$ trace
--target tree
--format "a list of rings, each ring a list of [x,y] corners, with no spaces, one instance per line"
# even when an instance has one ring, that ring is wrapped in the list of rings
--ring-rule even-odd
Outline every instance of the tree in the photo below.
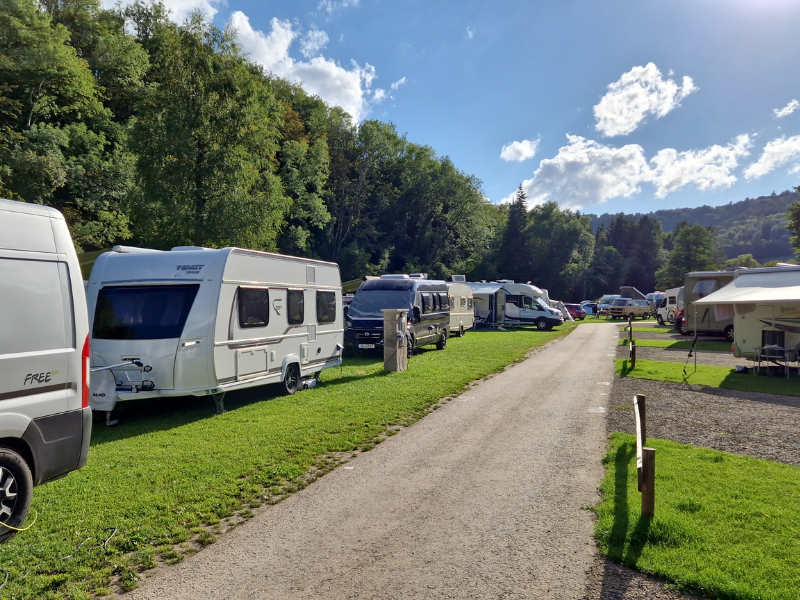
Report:
[[[735,267],[754,268],[758,268],[762,266],[758,261],[756,261],[752,254],[741,254],[735,258],[725,261],[723,267]]]
[[[657,272],[657,284],[662,290],[681,285],[686,273],[694,271],[713,270],[717,265],[714,258],[714,239],[710,230],[700,225],[689,225],[682,228],[675,238],[673,248],[666,266]]]
[[[527,205],[526,201],[527,197],[521,183],[516,193],[515,198],[508,208],[508,218],[498,253],[497,262],[497,269],[502,278],[525,281],[531,277],[531,253],[528,241],[529,237],[526,230],[529,222]]]
[[[789,207],[786,213],[786,219],[787,223],[786,228],[791,234],[790,241],[796,257],[800,259],[800,201],[794,201]],[[800,193],[800,186],[794,188],[795,193]]]

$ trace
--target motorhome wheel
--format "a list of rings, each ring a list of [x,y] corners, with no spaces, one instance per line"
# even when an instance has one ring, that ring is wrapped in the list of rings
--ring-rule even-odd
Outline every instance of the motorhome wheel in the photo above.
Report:
[[[438,350],[443,350],[446,348],[448,333],[446,329],[445,329],[436,345]]]
[[[285,394],[290,395],[294,394],[298,390],[300,376],[299,369],[296,364],[291,364],[287,366],[284,382],[283,381]]]
[[[664,321],[662,316],[660,315],[662,314],[657,314],[657,321],[659,326],[663,326],[664,325]]]
[[[4,543],[12,538],[18,532],[8,527],[20,528],[25,521],[30,506],[33,486],[32,476],[28,465],[20,455],[11,449],[0,448],[0,543]]]
[[[536,325],[539,330],[545,330],[549,327],[545,319],[541,318],[536,321]]]
[[[725,328],[724,333],[727,341],[732,343],[734,340],[734,332],[733,325],[730,325]]]

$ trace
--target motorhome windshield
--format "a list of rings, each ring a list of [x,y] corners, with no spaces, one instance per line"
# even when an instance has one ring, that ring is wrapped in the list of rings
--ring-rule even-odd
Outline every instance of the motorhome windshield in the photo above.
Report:
[[[93,337],[99,339],[134,340],[180,338],[188,315],[198,291],[200,285],[171,285],[169,286],[147,286],[113,287],[102,288],[98,294],[93,329]]]
[[[537,303],[540,310],[545,310],[545,311],[549,309],[549,306],[540,298],[536,297],[535,299],[534,297],[535,302]]]
[[[348,318],[383,318],[383,314],[380,309],[411,309],[414,298],[414,291],[395,291],[379,289],[377,290],[364,290],[362,289],[358,291],[350,305],[348,312]]]

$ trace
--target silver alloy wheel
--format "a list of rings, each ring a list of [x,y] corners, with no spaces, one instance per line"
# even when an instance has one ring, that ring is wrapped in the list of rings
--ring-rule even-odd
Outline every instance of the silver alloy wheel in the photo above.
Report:
[[[0,522],[6,522],[13,514],[17,501],[17,483],[12,473],[7,469],[0,467]]]

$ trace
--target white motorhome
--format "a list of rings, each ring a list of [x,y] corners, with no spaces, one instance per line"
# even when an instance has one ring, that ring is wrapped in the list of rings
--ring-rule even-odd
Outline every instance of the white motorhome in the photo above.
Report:
[[[463,338],[466,330],[473,328],[474,322],[473,291],[471,287],[464,282],[457,281],[447,282],[448,293],[450,302],[450,333]]]
[[[676,314],[683,308],[683,286],[666,290],[663,294],[663,298],[658,301],[656,307],[656,317],[659,325],[663,325],[666,323],[674,324]]]
[[[549,307],[544,299],[545,293],[535,286],[528,284],[522,284],[507,280],[503,280],[496,282],[468,282],[473,291],[476,316],[488,326],[535,324],[539,329],[545,330],[564,323],[564,317],[559,310]]]
[[[341,284],[338,264],[236,248],[210,249],[194,247],[180,247],[162,251],[117,247],[99,257],[91,272],[87,292],[91,329],[93,371],[103,368],[112,375],[92,386],[91,407],[111,412],[118,401],[158,397],[188,396],[212,396],[219,412],[223,412],[222,399],[227,391],[280,382],[287,395],[302,387],[313,387],[321,370],[342,364],[343,335]]]
[[[66,223],[61,213],[51,208],[0,199],[0,364],[0,543],[7,541],[22,527],[27,515],[34,486],[56,479],[86,464],[91,433],[91,412],[88,405],[89,393],[89,328],[83,284],[77,257]]]
[[[771,267],[735,271],[732,282],[694,303],[704,308],[710,307],[717,321],[733,321],[733,356],[756,360],[767,349],[785,351],[782,361],[797,360],[800,349],[800,267]]]

